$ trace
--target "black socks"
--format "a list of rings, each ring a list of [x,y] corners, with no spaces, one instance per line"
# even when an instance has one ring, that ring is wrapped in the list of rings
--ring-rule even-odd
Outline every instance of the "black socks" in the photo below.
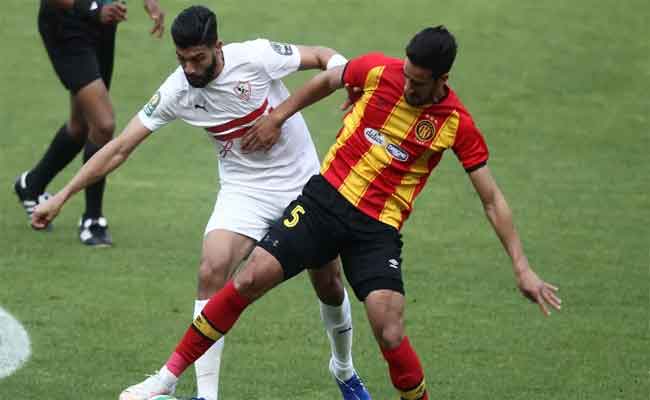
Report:
[[[85,189],[86,209],[84,214],[84,218],[91,218],[96,219],[102,216],[102,211],[103,195],[106,181],[105,176],[98,181],[89,186]],[[88,161],[88,160],[101,148],[90,141],[87,141],[84,150],[84,163]]]
[[[27,186],[34,198],[44,192],[45,188],[60,171],[73,160],[83,147],[84,141],[78,142],[68,133],[65,124],[59,130],[50,144],[42,158],[34,168],[29,173],[27,177]]]

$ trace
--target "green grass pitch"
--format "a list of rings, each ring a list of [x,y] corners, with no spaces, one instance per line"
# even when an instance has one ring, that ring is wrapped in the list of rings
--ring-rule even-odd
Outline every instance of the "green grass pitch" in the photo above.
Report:
[[[650,57],[649,2],[640,0],[561,0],[371,1],[280,0],[274,1],[204,1],[219,14],[221,38],[227,42],[263,37],[285,42],[328,45],[350,57],[374,50],[401,57],[407,40],[423,26],[444,23],[456,34],[460,47],[451,82],[483,131],[491,151],[490,166],[510,204],[529,259],[541,276],[560,287],[564,310],[547,319],[516,292],[508,260],[482,212],[477,196],[451,152],[434,172],[403,232],[407,303],[406,328],[425,366],[431,399],[646,400],[650,391],[650,157],[649,107]],[[65,208],[51,234],[31,231],[11,189],[15,177],[38,159],[67,114],[68,100],[46,57],[36,26],[37,1],[5,0],[0,18],[0,125],[0,306],[23,323],[32,341],[32,356],[22,368],[0,382],[0,399],[116,399],[121,389],[159,368],[190,322],[202,233],[214,203],[217,176],[214,148],[201,131],[176,122],[148,139],[125,166],[109,178],[105,205],[116,247],[106,250],[86,249],[77,242],[76,225],[84,203],[80,194]],[[228,338],[222,366],[222,399],[337,399],[339,394],[327,371],[328,347],[309,282],[303,275],[277,289],[246,312]],[[167,33],[161,42],[147,36],[149,23],[138,0],[130,0],[129,21],[120,27],[112,95],[119,129],[145,103],[176,64],[168,26],[186,1],[160,0],[167,14]],[[355,302],[355,364],[377,400],[397,398],[361,307]],[[340,119],[341,92],[304,112],[321,156],[333,141]],[[80,166],[77,159],[49,186],[57,191]],[[191,371],[183,379],[178,394],[191,396],[195,385]],[[293,89],[312,74],[300,73],[286,81]]]

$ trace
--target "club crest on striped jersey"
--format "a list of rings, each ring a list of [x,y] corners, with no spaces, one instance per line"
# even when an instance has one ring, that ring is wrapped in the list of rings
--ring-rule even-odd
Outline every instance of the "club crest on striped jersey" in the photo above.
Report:
[[[427,120],[421,120],[416,124],[415,131],[415,135],[417,140],[421,142],[426,142],[430,140],[434,137],[435,133],[435,125],[431,121]]]
[[[407,161],[409,157],[408,153],[404,149],[397,145],[391,143],[386,146],[386,151],[394,158],[398,160],[403,162]]]
[[[365,137],[370,143],[381,146],[385,146],[386,141],[383,135],[378,131],[374,129],[370,128],[365,128],[364,131],[364,135]]]
[[[242,100],[246,101],[250,100],[251,94],[251,86],[250,82],[246,81],[239,81],[236,86],[235,85],[234,91],[238,98],[242,99]]]

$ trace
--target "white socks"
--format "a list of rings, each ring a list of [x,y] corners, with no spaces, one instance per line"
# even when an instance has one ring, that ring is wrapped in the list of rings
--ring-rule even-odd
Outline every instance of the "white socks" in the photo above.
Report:
[[[178,378],[165,366],[164,366],[159,370],[158,375],[162,383],[167,387],[171,387],[175,386],[178,380]]]
[[[202,397],[208,400],[218,400],[218,395],[219,375],[221,359],[224,343],[224,337],[222,337],[215,343],[194,363],[197,383],[197,397]],[[203,307],[207,304],[208,300],[196,300],[194,308],[194,319],[202,311]]]
[[[330,306],[320,302],[320,312],[330,343],[332,355],[330,362],[330,371],[339,379],[343,381],[349,380],[354,375],[354,370],[351,351],[353,334],[350,304],[348,299],[347,292],[344,288],[344,298],[343,303],[339,306]]]

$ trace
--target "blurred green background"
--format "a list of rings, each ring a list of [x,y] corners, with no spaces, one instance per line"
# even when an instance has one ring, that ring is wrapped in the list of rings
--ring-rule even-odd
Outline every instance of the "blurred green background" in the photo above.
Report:
[[[517,293],[508,260],[482,212],[480,203],[453,154],[446,156],[415,205],[415,211],[403,230],[408,333],[425,366],[431,399],[631,399],[646,400],[650,391],[650,180],[649,176],[650,2],[638,0],[560,1],[471,0],[454,3],[428,0],[396,1],[238,1],[205,1],[219,16],[221,38],[227,42],[263,37],[278,41],[331,46],[349,57],[377,50],[400,58],[410,37],[425,26],[444,24],[456,35],[461,47],[450,81],[484,133],[491,151],[490,166],[510,204],[529,259],[541,276],[560,287],[564,310],[547,319]],[[23,323],[32,340],[32,356],[22,369],[0,381],[0,399],[115,399],[121,390],[160,367],[191,320],[202,234],[218,190],[214,147],[203,132],[175,122],[147,140],[124,167],[109,177],[105,208],[116,246],[103,250],[81,247],[75,228],[83,206],[83,195],[72,200],[49,233],[31,231],[11,189],[16,176],[36,163],[68,113],[68,97],[55,76],[36,30],[37,1],[6,0],[0,19],[0,123],[0,305]],[[226,340],[220,399],[335,399],[340,395],[327,370],[329,350],[309,281],[303,276],[287,283],[251,308]],[[113,93],[119,131],[177,65],[168,28],[162,41],[148,37],[150,24],[139,0],[129,0],[129,20],[119,27]],[[361,307],[355,302],[355,364],[376,400],[397,398]],[[325,153],[339,127],[341,92],[304,111],[320,155]],[[167,27],[188,1],[160,0],[167,14]],[[56,192],[81,165],[77,159],[49,186]],[[188,397],[194,393],[193,373],[186,374],[177,393]],[[292,89],[313,74],[300,72],[286,81]]]

